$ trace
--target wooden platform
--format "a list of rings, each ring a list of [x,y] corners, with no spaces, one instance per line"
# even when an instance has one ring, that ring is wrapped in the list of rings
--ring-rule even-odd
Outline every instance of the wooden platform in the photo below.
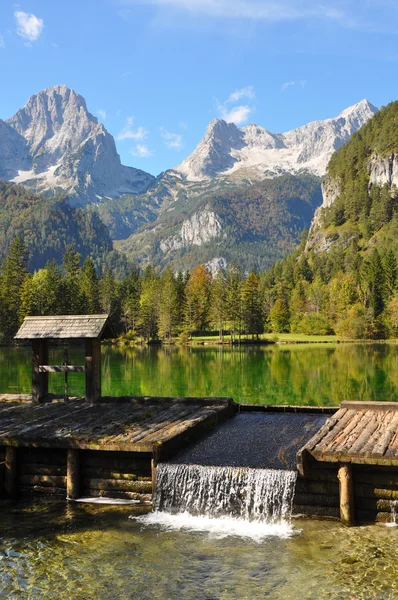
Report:
[[[304,475],[306,458],[310,455],[317,461],[333,463],[337,462],[369,465],[398,466],[398,403],[390,402],[343,402],[337,412],[327,420],[325,424],[316,435],[312,437],[298,453],[298,470]]]
[[[231,399],[204,398],[124,398],[105,398],[94,404],[87,403],[84,399],[76,399],[65,402],[53,402],[36,405],[23,403],[9,407],[4,402],[0,406],[0,446],[13,446],[51,448],[67,448],[151,453],[202,426],[221,421],[236,411],[236,406]]]

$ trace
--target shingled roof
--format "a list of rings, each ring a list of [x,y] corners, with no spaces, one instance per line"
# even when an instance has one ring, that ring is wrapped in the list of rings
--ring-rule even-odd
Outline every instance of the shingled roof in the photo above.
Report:
[[[107,337],[115,337],[115,333],[108,314],[102,314],[100,315],[70,315],[48,316],[40,316],[26,317],[21,327],[15,337],[15,339],[20,340],[48,339],[101,339]]]

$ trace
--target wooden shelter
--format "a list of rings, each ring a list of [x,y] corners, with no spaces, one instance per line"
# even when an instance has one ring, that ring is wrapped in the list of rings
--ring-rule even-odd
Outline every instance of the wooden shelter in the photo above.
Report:
[[[391,502],[398,498],[397,484],[398,480],[398,402],[341,402],[340,408],[301,449],[297,456],[298,471],[303,477],[307,477],[315,461],[319,464],[336,468],[339,485],[340,509],[340,519],[347,524],[353,524],[355,520],[356,504],[361,504],[366,510],[391,509]],[[364,502],[362,496],[369,501]]]
[[[48,373],[85,372],[85,394],[87,402],[93,402],[101,399],[101,340],[107,337],[116,337],[108,314],[101,315],[73,315],[30,317],[26,317],[21,327],[15,337],[16,340],[28,340],[32,342],[32,402],[43,402],[48,396]],[[50,340],[80,341],[85,343],[85,364],[81,366],[75,366],[67,364],[59,365],[49,365],[49,344]]]

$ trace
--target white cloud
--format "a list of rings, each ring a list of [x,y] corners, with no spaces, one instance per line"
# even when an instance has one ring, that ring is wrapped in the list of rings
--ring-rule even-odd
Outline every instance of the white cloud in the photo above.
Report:
[[[291,87],[298,86],[302,88],[303,89],[307,83],[306,80],[301,80],[299,81],[288,81],[284,83],[281,87],[281,91],[285,91],[289,88]]]
[[[254,109],[247,105],[242,105],[240,106],[234,107],[229,110],[225,109],[225,107],[221,107],[220,114],[222,119],[229,123],[235,123],[236,125],[240,125],[248,121],[250,115],[254,112]]]
[[[238,89],[231,93],[225,101],[221,102],[217,99],[215,100],[219,116],[228,123],[234,122],[236,125],[240,125],[246,122],[254,111],[254,107],[253,103],[240,104],[236,106],[232,106],[230,105],[235,104],[244,99],[251,101],[255,101],[255,91],[253,86],[249,86],[244,88]]]
[[[183,145],[183,138],[182,134],[173,133],[168,131],[163,127],[160,128],[161,136],[163,139],[165,144],[168,148],[180,150]]]
[[[317,1],[311,0],[194,0],[119,0],[120,4],[126,6],[134,4],[150,4],[158,7],[180,9],[197,16],[229,18],[277,21],[294,20],[308,18],[320,18],[338,21],[346,18],[339,1],[335,0],[336,6],[330,6],[334,2],[329,2],[329,6],[323,5]]]
[[[4,48],[5,46],[5,41],[3,36],[1,34],[0,37],[0,48]]]
[[[97,111],[97,115],[103,120],[106,120],[106,111],[102,109],[98,109]]]
[[[144,140],[148,135],[148,130],[141,126],[137,128],[134,128],[134,117],[127,117],[125,125],[121,131],[117,136],[117,139],[123,141],[121,140],[132,139],[138,141]]]
[[[134,156],[142,158],[148,158],[148,157],[152,156],[152,152],[150,151],[146,145],[138,144],[136,144],[131,150],[131,152]]]
[[[44,26],[43,20],[35,16],[34,14],[26,13],[22,11],[17,11],[13,13],[17,23],[17,34],[21,37],[29,42],[37,41],[41,34]]]
[[[231,93],[229,97],[226,101],[226,103],[234,103],[238,102],[243,98],[247,98],[251,100],[255,100],[255,93],[254,88],[253,86],[250,86],[236,90],[232,93]]]

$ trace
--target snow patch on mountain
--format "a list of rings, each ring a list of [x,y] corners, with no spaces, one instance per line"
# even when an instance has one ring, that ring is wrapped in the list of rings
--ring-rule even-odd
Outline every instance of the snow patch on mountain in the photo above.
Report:
[[[362,101],[344,110],[336,117],[312,122],[282,134],[274,134],[259,126],[254,124],[238,129],[235,124],[216,119],[211,121],[203,138],[193,153],[172,171],[180,173],[187,181],[196,181],[210,177],[229,176],[241,170],[248,170],[262,177],[271,177],[287,173],[295,174],[305,170],[322,177],[326,172],[327,165],[333,153],[347,141],[351,136],[379,110],[366,100]]]

